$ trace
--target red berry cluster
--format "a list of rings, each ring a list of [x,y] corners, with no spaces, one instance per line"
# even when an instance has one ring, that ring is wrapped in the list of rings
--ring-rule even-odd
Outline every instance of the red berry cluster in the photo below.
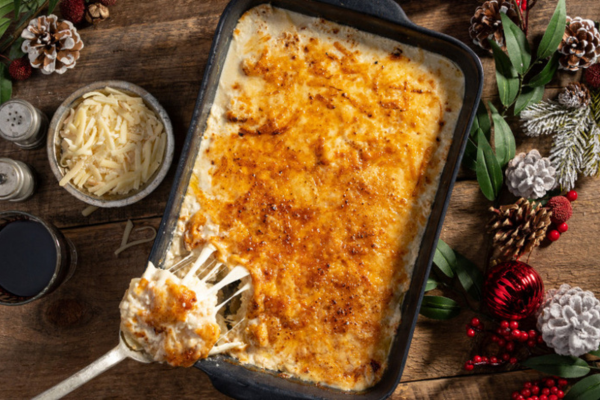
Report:
[[[555,215],[551,218],[556,228],[548,230],[547,234],[547,238],[552,242],[556,241],[560,238],[561,234],[567,232],[569,228],[566,222],[567,219],[570,218],[572,212],[569,203],[574,201],[578,199],[578,194],[575,190],[571,190],[564,196],[568,201],[564,200],[563,196],[558,196],[550,200],[561,200],[565,202],[568,207],[568,214],[559,218]],[[556,214],[558,210],[552,210]],[[556,208],[564,208],[559,206]],[[556,202],[560,204],[560,201]]]
[[[557,376],[552,378],[544,379],[540,381],[525,382],[522,390],[513,392],[511,398],[513,400],[555,400],[562,399],[565,395],[563,390],[567,385],[568,383],[566,379],[559,379]]]
[[[532,348],[539,344],[543,343],[543,337],[535,330],[519,330],[519,321],[510,321],[504,320],[491,336],[491,342],[496,343],[500,350],[495,356],[488,357],[476,355],[465,363],[464,369],[471,372],[475,366],[489,365],[494,366],[502,365],[506,363],[515,364],[519,361],[516,356],[517,345],[521,343],[527,347]],[[474,337],[478,331],[483,331],[483,325],[478,318],[473,318],[471,322],[467,327],[467,337]]]

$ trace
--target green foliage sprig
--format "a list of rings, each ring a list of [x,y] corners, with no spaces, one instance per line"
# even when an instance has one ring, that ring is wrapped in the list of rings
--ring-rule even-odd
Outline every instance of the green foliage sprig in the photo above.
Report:
[[[485,197],[492,201],[497,198],[504,180],[502,170],[515,155],[516,148],[514,135],[506,120],[508,110],[512,107],[514,116],[519,115],[527,106],[541,101],[546,83],[550,82],[557,70],[559,57],[556,51],[562,39],[566,24],[566,7],[565,0],[558,0],[557,6],[538,47],[534,59],[525,32],[503,13],[501,17],[506,43],[507,53],[503,51],[496,42],[490,39],[495,65],[496,79],[502,110],[498,110],[488,101],[488,108],[481,102],[478,107],[477,114],[470,133],[464,159],[464,165],[476,172],[478,182]],[[491,145],[491,137],[492,127],[494,135],[494,150]]]

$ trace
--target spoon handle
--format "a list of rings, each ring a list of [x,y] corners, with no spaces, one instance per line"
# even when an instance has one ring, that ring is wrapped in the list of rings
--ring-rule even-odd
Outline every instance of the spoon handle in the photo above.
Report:
[[[127,352],[120,344],[104,355],[89,365],[65,380],[37,396],[32,399],[34,400],[50,400],[59,399],[73,391],[85,383],[127,358]]]

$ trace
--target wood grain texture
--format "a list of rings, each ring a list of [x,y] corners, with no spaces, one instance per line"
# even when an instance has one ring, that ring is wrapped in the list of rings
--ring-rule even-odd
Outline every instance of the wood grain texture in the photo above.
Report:
[[[138,226],[158,226],[173,179],[173,168],[163,184],[150,196],[135,205],[119,209],[98,210],[87,218],[80,215],[84,205],[58,186],[48,167],[45,149],[23,151],[6,142],[0,142],[0,157],[10,157],[27,162],[37,170],[40,184],[37,194],[25,203],[0,203],[0,210],[19,209],[44,217],[59,226],[76,245],[80,258],[78,269],[72,279],[47,298],[24,306],[0,308],[0,355],[1,359],[0,399],[26,399],[52,386],[93,361],[116,345],[119,320],[118,305],[130,279],[143,271],[151,245],[147,244],[127,250],[117,258],[112,252],[119,246],[126,219],[132,218]],[[130,1],[119,0],[106,23],[80,30],[86,46],[76,68],[63,75],[43,76],[37,73],[28,81],[15,83],[14,97],[27,99],[50,116],[65,97],[84,84],[103,79],[123,79],[140,85],[155,95],[172,119],[176,136],[176,163],[187,131],[215,27],[227,1],[165,0]],[[441,322],[419,318],[402,381],[392,399],[465,399],[497,400],[508,399],[512,391],[537,375],[530,371],[503,372],[490,369],[467,373],[462,369],[463,363],[478,351],[464,333],[464,326],[474,314],[464,311],[456,320]],[[567,281],[600,294],[600,276],[597,272],[600,250],[598,243],[600,215],[596,205],[600,188],[600,180],[580,179],[578,186],[580,198],[575,204],[574,216],[569,222],[570,229],[558,242],[536,249],[528,260],[540,273],[549,289]],[[71,399],[160,399],[183,398],[223,399],[204,374],[195,369],[175,369],[160,365],[143,365],[127,360],[67,397]],[[490,204],[481,194],[469,171],[462,171],[454,190],[441,237],[483,269],[490,249],[490,241],[484,230]],[[452,35],[469,44],[468,21],[479,1],[473,0],[442,2],[434,0],[399,1],[410,18],[417,24]],[[530,18],[531,36],[539,38],[556,2],[539,1]],[[570,0],[567,7],[569,15],[600,18],[600,3],[594,0]],[[475,50],[482,58],[486,77],[483,97],[498,104],[492,59],[481,50]],[[552,143],[549,139],[517,136],[518,151],[536,148],[546,155]],[[576,74],[561,73],[550,85],[544,97],[551,99],[566,82],[580,77]],[[507,194],[503,194],[503,204],[516,200]],[[510,124],[516,131],[519,120],[511,117]]]

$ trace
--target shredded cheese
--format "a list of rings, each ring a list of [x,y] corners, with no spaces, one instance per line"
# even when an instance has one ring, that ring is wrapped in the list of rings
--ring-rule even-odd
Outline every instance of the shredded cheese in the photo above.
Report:
[[[147,226],[139,227],[133,230],[133,223],[129,220],[128,220],[125,228],[120,247],[113,253],[117,256],[125,250],[134,246],[150,242],[154,240],[157,236],[157,232],[155,228],[151,226]],[[147,239],[142,239],[138,240],[128,243],[129,237],[132,231],[135,232],[143,231],[144,230],[149,230],[152,232],[152,236]]]
[[[137,189],[152,177],[161,164],[166,146],[166,133],[163,125],[155,113],[146,106],[140,97],[131,96],[107,86],[102,90],[90,92],[84,95],[81,103],[70,110],[62,125],[60,132],[61,142],[61,151],[60,165],[65,169],[65,173],[59,184],[63,187],[69,183],[96,196],[111,195],[122,195]]]

